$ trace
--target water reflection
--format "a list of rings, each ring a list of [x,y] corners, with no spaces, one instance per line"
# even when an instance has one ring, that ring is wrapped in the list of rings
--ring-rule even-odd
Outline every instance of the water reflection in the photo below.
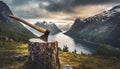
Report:
[[[83,44],[82,44],[79,42],[75,42],[72,38],[68,36],[63,34],[64,33],[57,33],[59,34],[49,36],[49,40],[56,41],[58,41],[58,46],[61,48],[63,48],[64,44],[65,45],[69,47],[69,51],[74,51],[76,48],[77,52],[77,53],[81,53],[82,52],[88,54],[90,54],[96,50],[96,48],[99,48],[96,46],[91,46]]]

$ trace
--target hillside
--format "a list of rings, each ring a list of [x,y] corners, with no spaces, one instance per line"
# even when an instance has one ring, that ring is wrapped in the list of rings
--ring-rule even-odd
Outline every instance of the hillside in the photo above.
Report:
[[[79,18],[75,20],[75,22],[72,26],[68,32],[66,32],[66,34],[76,39],[82,39],[86,41],[95,42],[93,43],[107,44],[117,47],[119,47],[120,49],[120,29],[119,31],[120,27],[120,7],[119,5],[112,8],[113,9],[108,10],[96,15],[85,19],[81,21]]]
[[[2,1],[0,1],[0,9],[1,7],[0,12],[0,38],[1,40],[6,38],[11,39],[17,41],[26,42],[29,38],[34,37],[36,36],[27,29],[20,23],[19,22],[8,17],[11,13],[13,15],[12,11],[11,11],[7,5]]]
[[[119,64],[120,66],[120,59],[113,57],[98,56],[92,55],[76,54],[68,52],[60,52],[59,55],[61,65],[61,69],[63,69],[64,65],[68,64],[72,66],[73,69],[118,69],[120,68]],[[35,69],[34,64],[32,64],[28,62],[27,53],[28,53],[27,48],[27,44],[20,43],[16,42],[6,42],[0,41],[0,69]],[[4,47],[3,45],[4,43]],[[9,46],[10,45],[12,46]]]

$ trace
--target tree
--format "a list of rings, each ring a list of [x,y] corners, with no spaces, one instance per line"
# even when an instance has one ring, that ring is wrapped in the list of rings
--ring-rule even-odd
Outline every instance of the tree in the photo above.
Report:
[[[59,47],[58,46],[58,51],[62,51],[63,50]]]
[[[77,50],[75,48],[74,51],[71,53],[77,54]]]
[[[64,45],[63,50],[63,52],[69,52],[67,45]]]

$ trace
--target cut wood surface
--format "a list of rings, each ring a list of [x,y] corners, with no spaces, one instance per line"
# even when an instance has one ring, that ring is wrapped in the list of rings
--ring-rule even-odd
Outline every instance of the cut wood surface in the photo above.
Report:
[[[29,61],[36,64],[37,66],[38,64],[38,69],[59,69],[60,68],[60,64],[58,54],[58,42],[57,41],[51,42],[45,42],[39,39],[37,39],[33,38],[35,39],[30,39],[29,41],[28,50],[29,54],[28,52],[29,57]]]

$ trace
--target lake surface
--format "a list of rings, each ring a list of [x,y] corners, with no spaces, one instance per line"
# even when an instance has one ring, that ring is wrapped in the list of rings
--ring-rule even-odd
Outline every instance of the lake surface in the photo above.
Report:
[[[63,49],[64,45],[68,47],[69,48],[69,52],[70,50],[71,52],[75,50],[76,49],[78,54],[80,54],[82,52],[87,54],[91,54],[91,53],[95,52],[95,50],[100,46],[90,45],[86,44],[88,45],[85,44],[81,44],[79,41],[75,42],[74,39],[62,33],[59,33],[55,35],[50,35],[49,38],[49,40],[56,41],[58,41],[58,46]]]

